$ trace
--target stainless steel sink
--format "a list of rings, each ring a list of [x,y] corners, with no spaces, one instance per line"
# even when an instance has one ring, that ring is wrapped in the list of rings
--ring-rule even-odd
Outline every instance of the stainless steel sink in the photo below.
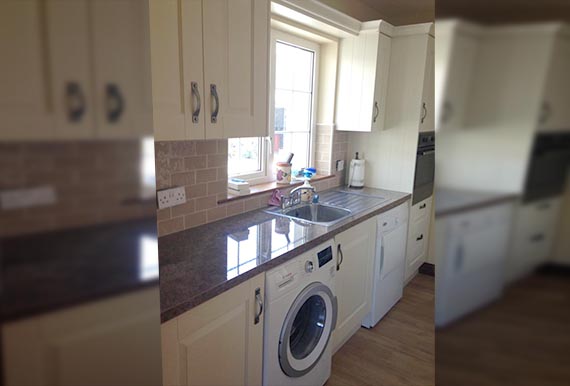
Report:
[[[276,215],[296,219],[315,224],[329,226],[338,222],[351,215],[351,211],[346,209],[320,204],[304,204],[282,210],[278,208],[267,210],[267,212]]]

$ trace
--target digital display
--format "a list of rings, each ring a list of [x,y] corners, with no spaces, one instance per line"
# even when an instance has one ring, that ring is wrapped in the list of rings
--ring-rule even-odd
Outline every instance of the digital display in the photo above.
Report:
[[[330,246],[325,249],[319,252],[318,253],[319,268],[323,266],[327,263],[333,259],[332,247]]]

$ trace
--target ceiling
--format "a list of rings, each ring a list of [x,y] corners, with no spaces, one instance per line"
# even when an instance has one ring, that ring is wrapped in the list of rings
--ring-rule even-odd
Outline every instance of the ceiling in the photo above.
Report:
[[[456,17],[484,24],[512,23],[523,22],[570,21],[570,0],[318,0],[332,7],[361,21],[365,21],[382,19],[394,25],[400,25],[430,22],[434,20],[434,13],[438,19]]]
[[[366,21],[382,19],[393,25],[400,25],[430,22],[434,21],[434,16],[435,0],[318,0],[360,21]]]
[[[437,0],[436,7],[436,14],[438,18],[444,18],[457,17],[471,21],[486,24],[528,22],[563,21],[570,22],[570,0],[476,0]]]

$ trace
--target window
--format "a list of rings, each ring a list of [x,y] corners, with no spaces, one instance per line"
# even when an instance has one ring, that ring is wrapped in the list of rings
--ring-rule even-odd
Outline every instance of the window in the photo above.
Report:
[[[274,97],[273,126],[274,131],[273,140],[273,151],[275,161],[285,161],[290,152],[295,154],[292,162],[294,170],[310,166],[312,162],[312,146],[314,111],[315,100],[314,96],[316,64],[318,49],[316,44],[276,31],[273,38],[274,60],[272,89]]]
[[[285,161],[290,153],[294,153],[293,170],[313,165],[314,114],[319,45],[315,43],[280,31],[273,30],[271,52],[270,107],[269,111],[270,119],[269,142],[264,138],[233,138],[228,141],[228,177],[238,177],[249,181],[254,184],[274,180],[275,162]]]

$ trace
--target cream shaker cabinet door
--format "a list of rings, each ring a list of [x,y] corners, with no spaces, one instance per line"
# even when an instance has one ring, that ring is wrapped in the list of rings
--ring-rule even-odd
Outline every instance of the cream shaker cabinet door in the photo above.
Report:
[[[3,324],[2,328],[4,380],[6,386],[60,386],[69,385],[80,386],[95,385],[106,386],[127,385],[154,386],[160,384],[161,372],[161,360],[159,318],[159,287],[155,287],[88,303],[61,310]]]
[[[265,274],[260,274],[162,325],[163,385],[260,385],[262,376],[263,316],[261,305],[264,297]]]
[[[53,137],[53,102],[49,94],[50,82],[47,66],[47,44],[42,26],[45,22],[43,5],[43,1],[35,0],[24,1],[18,0],[2,0],[0,6],[0,139],[8,140],[15,139],[48,139]]]
[[[146,3],[138,0],[109,0],[91,2],[91,12],[94,76],[97,135],[104,138],[119,138],[136,136],[140,133],[152,133],[150,121],[151,116],[149,59],[147,50],[146,31],[147,14]]]
[[[269,29],[269,2],[265,0],[203,0],[204,84],[205,94],[205,108],[206,138],[221,138],[259,136],[267,136],[268,87]]]
[[[203,49],[202,20],[203,0],[181,0],[181,9],[182,52],[183,74],[183,82],[181,85],[183,97],[185,126],[186,130],[186,139],[205,139],[205,127],[206,113],[204,108],[207,96],[203,78]]]
[[[90,138],[94,137],[95,124],[93,91],[91,77],[89,22],[89,4],[87,0],[48,0],[46,4],[47,26],[49,41],[53,107],[56,117],[55,137],[60,138],[73,139]]]
[[[181,20],[179,16],[179,0],[149,0],[150,47],[152,82],[153,123],[155,140],[181,140],[186,139],[185,117],[185,101],[183,69],[181,54],[182,37],[179,33],[181,26]],[[199,28],[201,32],[201,18],[198,16]]]
[[[435,87],[434,82],[435,78],[434,71],[434,39],[432,36],[428,36],[424,81],[422,103],[420,117],[420,125],[419,132],[428,132],[434,130],[435,117],[434,104],[434,93]]]
[[[335,243],[337,247],[337,258],[336,289],[338,304],[338,316],[336,328],[333,334],[333,351],[337,350],[361,325],[362,319],[370,310],[372,270],[375,245],[376,219],[373,218],[335,236]]]

